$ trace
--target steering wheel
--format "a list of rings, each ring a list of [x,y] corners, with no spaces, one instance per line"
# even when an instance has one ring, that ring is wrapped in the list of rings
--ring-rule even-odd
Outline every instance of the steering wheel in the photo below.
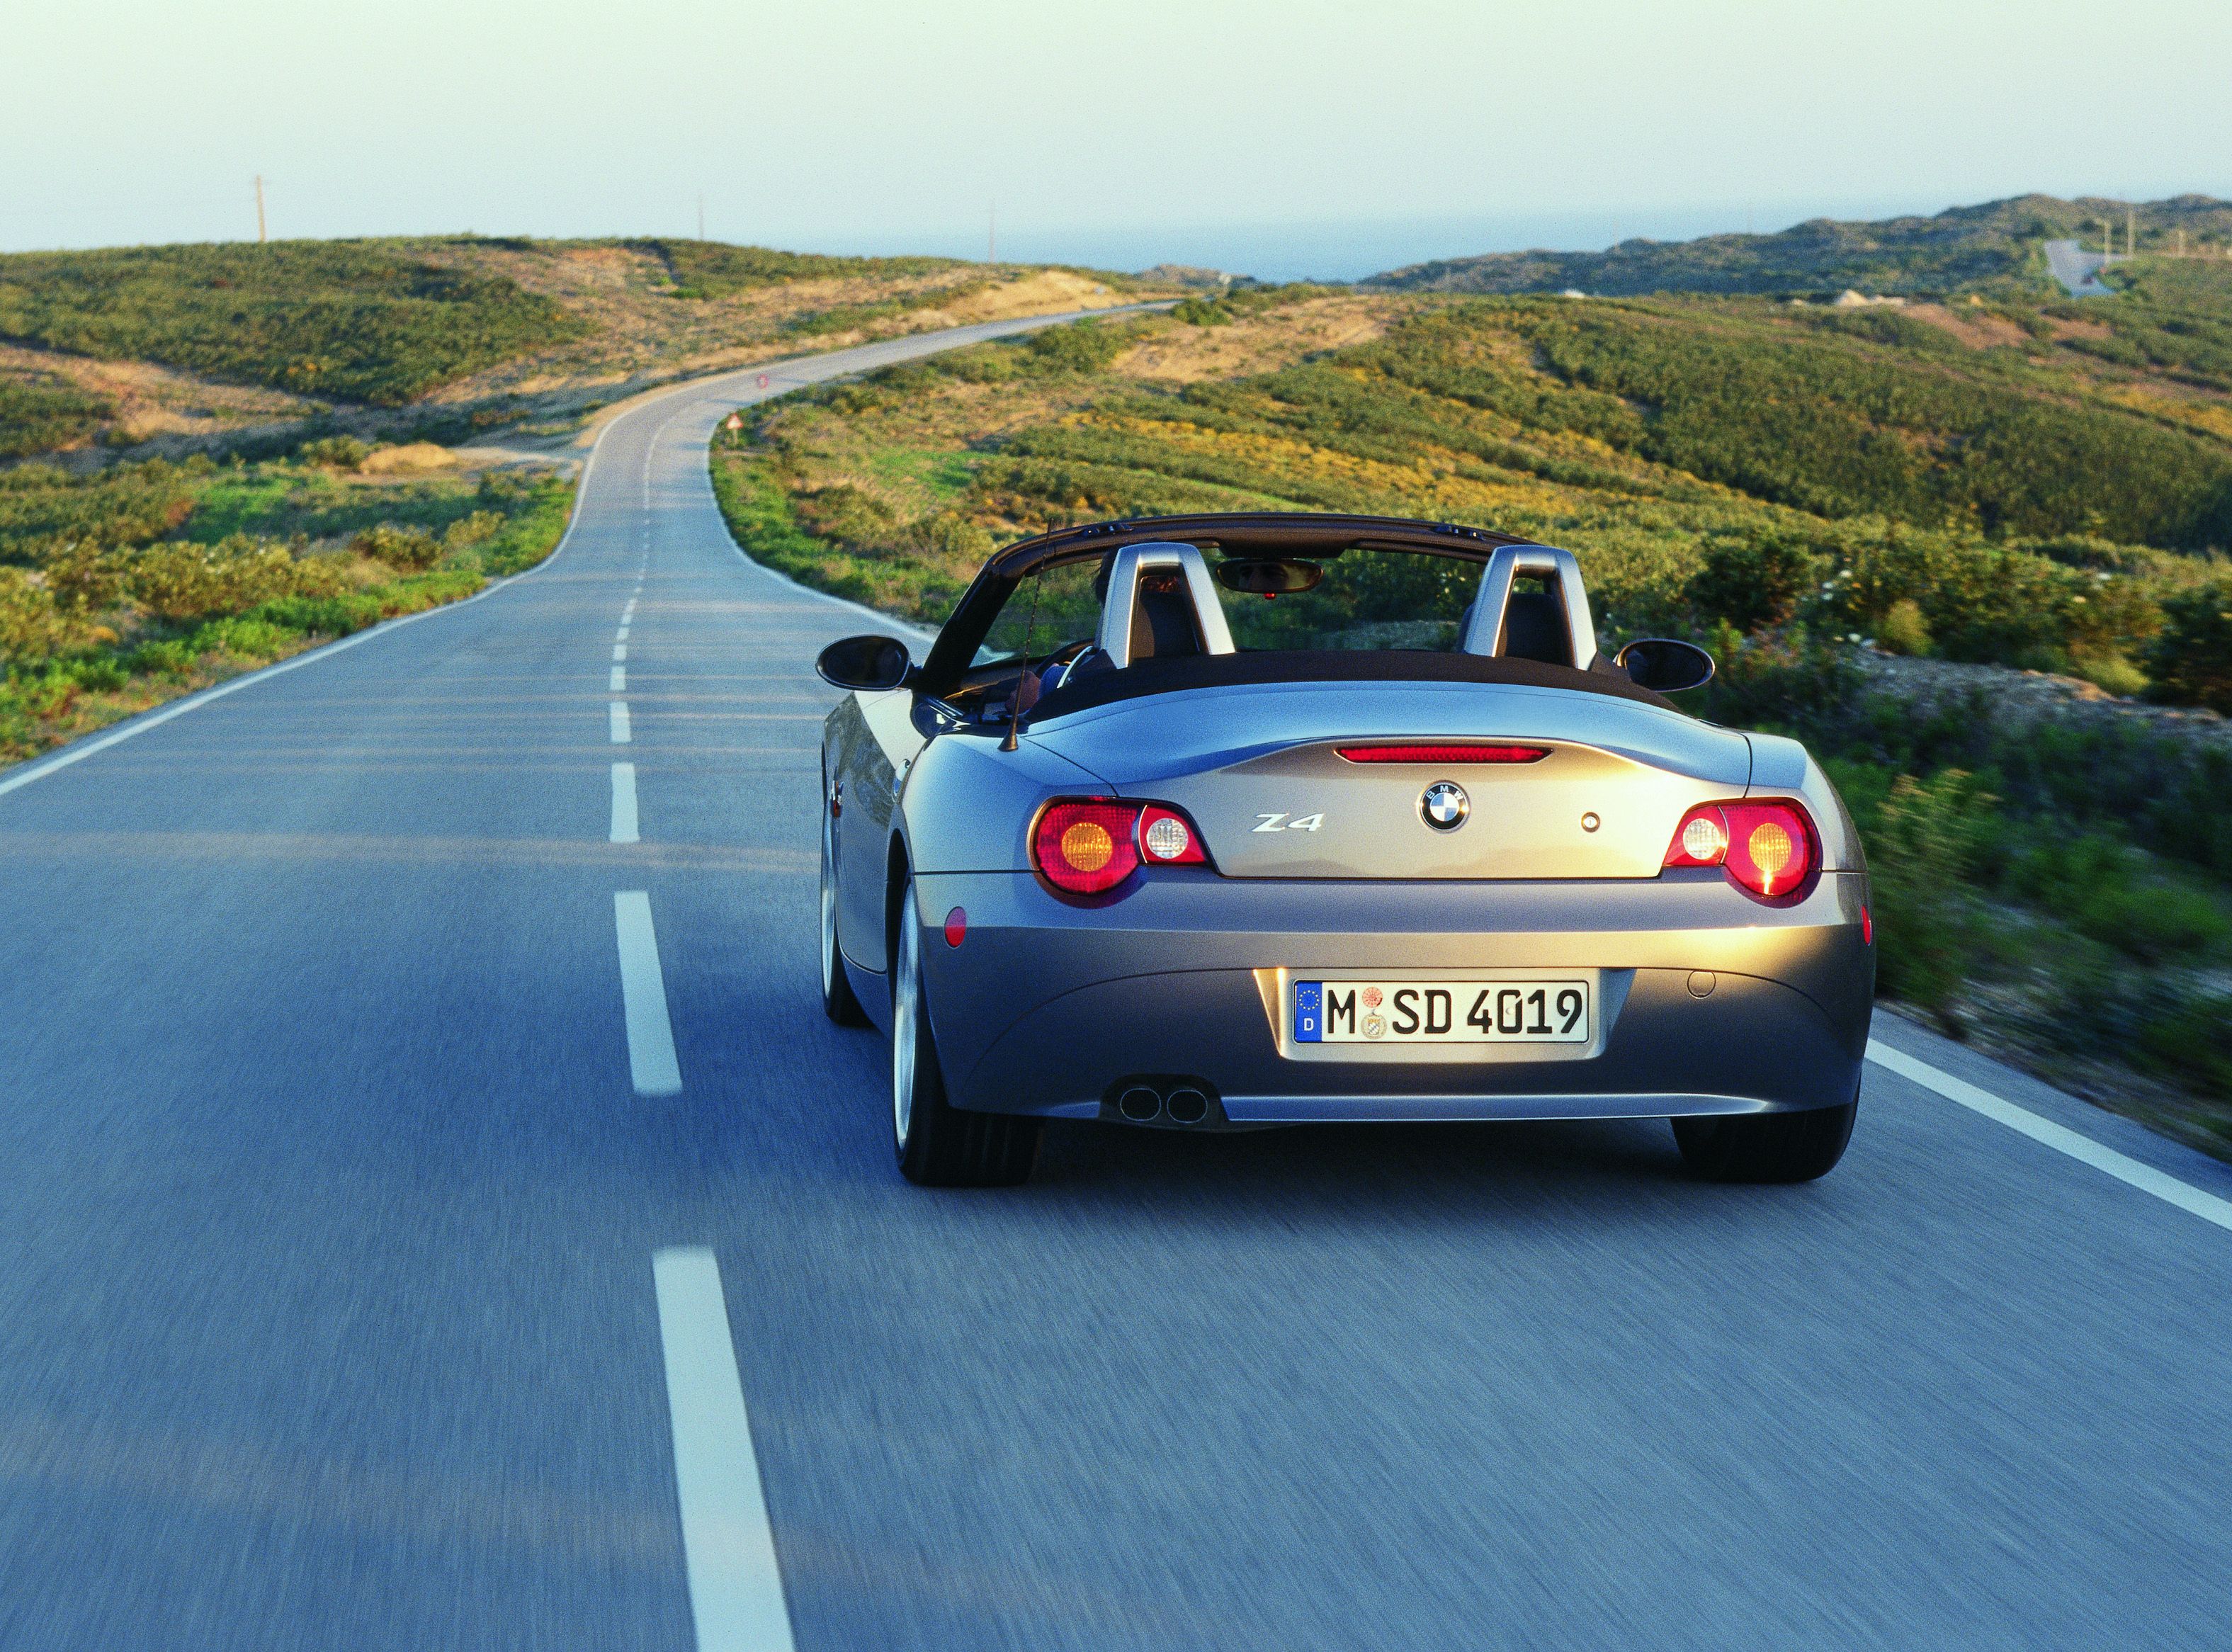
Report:
[[[1037,668],[1037,673],[1042,680],[1057,667],[1069,664],[1094,645],[1092,639],[1084,639],[1065,645],[1048,655]]]

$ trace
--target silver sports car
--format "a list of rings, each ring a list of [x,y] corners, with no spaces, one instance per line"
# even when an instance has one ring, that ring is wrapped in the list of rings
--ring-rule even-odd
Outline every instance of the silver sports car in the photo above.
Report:
[[[830,646],[817,668],[846,693],[824,731],[821,942],[825,1006],[840,1024],[881,1024],[892,1037],[895,1150],[906,1176],[932,1185],[1015,1183],[1027,1177],[1048,1117],[1203,1131],[1307,1122],[1669,1117],[1687,1163],[1715,1179],[1795,1181],[1826,1173],[1850,1138],[1871,1012],[1874,960],[1866,877],[1854,829],[1831,783],[1798,743],[1698,721],[1664,697],[1709,680],[1713,661],[1690,644],[1649,639],[1601,656],[1579,565],[1571,553],[1476,528],[1372,517],[1258,513],[1138,519],[1078,527],[1015,543],[987,563],[920,663],[895,639],[859,636]]]

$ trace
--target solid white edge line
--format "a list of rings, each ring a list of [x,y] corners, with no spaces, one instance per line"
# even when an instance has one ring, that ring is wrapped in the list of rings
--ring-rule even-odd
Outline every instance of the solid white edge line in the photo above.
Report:
[[[647,891],[616,891],[613,898],[626,1039],[633,1084],[638,1096],[666,1096],[681,1093],[682,1086]]]
[[[610,842],[632,844],[640,842],[636,767],[630,762],[614,762],[612,765],[612,796]]]
[[[698,1652],[792,1652],[794,1642],[716,1257],[709,1248],[678,1246],[655,1252],[653,1268],[689,1590]]]
[[[610,744],[632,744],[632,725],[627,701],[616,699],[609,702],[609,725]]]
[[[2232,1201],[2210,1194],[1877,1040],[1869,1040],[1867,1057],[1892,1072],[2049,1148],[2227,1231],[2232,1231]]]

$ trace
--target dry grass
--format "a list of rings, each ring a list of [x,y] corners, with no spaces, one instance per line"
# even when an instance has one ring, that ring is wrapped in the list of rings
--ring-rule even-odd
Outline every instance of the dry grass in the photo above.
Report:
[[[1171,384],[1228,380],[1287,367],[1320,353],[1368,341],[1382,335],[1392,319],[1413,305],[1394,298],[1340,296],[1310,300],[1221,327],[1171,328],[1140,344],[1117,359],[1113,370],[1126,377]]]
[[[1911,303],[1903,309],[1904,315],[1938,328],[1970,349],[1982,349],[2000,346],[2021,347],[2030,336],[2008,318],[1978,310],[1958,312],[1937,303]]]

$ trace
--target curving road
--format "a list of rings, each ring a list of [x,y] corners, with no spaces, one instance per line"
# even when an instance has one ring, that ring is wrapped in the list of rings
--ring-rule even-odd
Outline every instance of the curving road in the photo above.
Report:
[[[1333,1128],[1192,1139],[1056,1126],[1034,1184],[997,1194],[917,1191],[891,1167],[882,1042],[821,1019],[814,964],[818,646],[861,620],[744,562],[711,510],[702,452],[717,418],[762,393],[744,374],[637,407],[603,434],[569,540],[550,564],[465,605],[386,628],[0,782],[0,1648],[49,1649],[800,1648],[2169,1648],[2222,1644],[2232,1614],[2231,1172],[1888,1018],[1851,1155],[1827,1181],[1785,1190],[1691,1183],[1661,1124]],[[769,390],[956,342],[940,335],[796,365]]]

